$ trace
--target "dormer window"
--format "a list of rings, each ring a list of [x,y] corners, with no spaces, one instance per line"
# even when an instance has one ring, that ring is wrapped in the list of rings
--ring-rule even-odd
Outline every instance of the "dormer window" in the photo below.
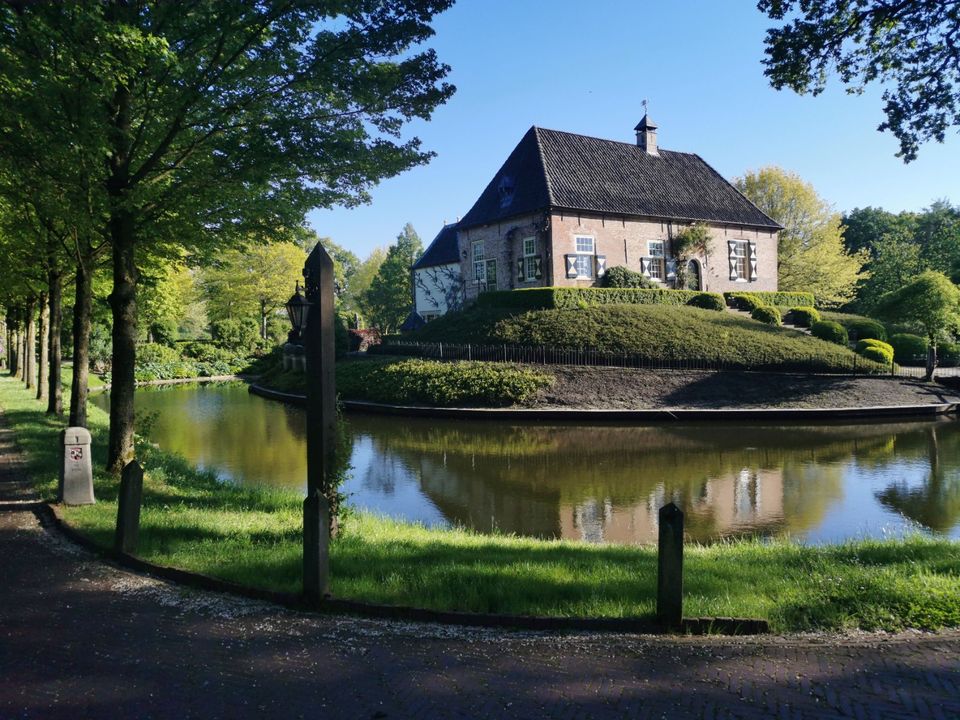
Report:
[[[503,209],[509,207],[514,198],[516,186],[514,180],[509,176],[503,176],[498,186],[499,202],[500,208]]]

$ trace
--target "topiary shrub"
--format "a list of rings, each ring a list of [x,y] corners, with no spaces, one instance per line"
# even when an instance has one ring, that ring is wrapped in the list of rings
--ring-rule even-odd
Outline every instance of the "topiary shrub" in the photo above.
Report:
[[[686,302],[688,306],[696,307],[707,310],[722,311],[726,310],[726,304],[722,295],[718,293],[708,293],[704,292],[696,295]]]
[[[173,347],[175,344],[178,333],[176,322],[168,320],[159,320],[150,324],[149,328],[149,332],[152,342]]]
[[[751,313],[751,318],[757,320],[766,324],[778,326],[782,325],[782,320],[780,312],[776,307],[768,306],[761,306],[754,309]]]
[[[809,328],[815,323],[821,321],[821,316],[818,310],[812,307],[807,306],[793,307],[789,312],[789,316],[793,324],[800,327]]]
[[[641,273],[631,270],[623,266],[616,266],[608,269],[602,277],[600,281],[601,287],[614,288],[637,288],[648,289],[660,286]]]
[[[888,336],[886,331],[882,324],[874,320],[868,319],[854,319],[846,322],[845,324],[849,337],[855,340],[870,339],[875,339],[883,341],[887,340]]]
[[[856,352],[866,358],[888,365],[892,363],[894,359],[894,348],[889,344],[880,340],[870,338],[858,341],[856,347]]]
[[[830,321],[820,321],[815,323],[811,327],[811,334],[815,337],[837,344],[845,346],[849,344],[849,337],[845,328],[838,323]]]
[[[927,356],[928,344],[925,338],[915,335],[907,333],[899,333],[891,336],[890,341],[894,351],[894,358],[897,363],[905,365],[911,365],[924,364]]]
[[[763,307],[765,304],[757,295],[747,292],[740,292],[736,293],[724,293],[724,297],[732,303],[733,307],[739,310],[750,312],[759,307]]]

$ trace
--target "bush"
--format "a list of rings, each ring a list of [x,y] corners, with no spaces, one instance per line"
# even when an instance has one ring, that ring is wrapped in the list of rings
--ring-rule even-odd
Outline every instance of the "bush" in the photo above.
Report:
[[[211,333],[214,339],[225,348],[246,353],[258,346],[260,338],[258,324],[253,320],[228,319],[215,321],[211,325]]]
[[[685,303],[689,306],[696,307],[708,310],[721,311],[726,310],[726,304],[722,295],[718,293],[708,293],[704,292],[696,295]]]
[[[895,361],[900,364],[908,365],[925,364],[928,348],[928,343],[926,339],[916,335],[905,333],[899,333],[890,336],[890,343],[893,348]]]
[[[960,344],[947,342],[939,343],[937,348],[938,364],[943,367],[956,367],[960,362]]]
[[[137,366],[160,363],[161,364],[179,362],[182,358],[177,349],[158,343],[149,343],[137,346]]]
[[[781,314],[777,308],[772,306],[761,306],[754,309],[751,313],[751,318],[758,321],[771,325],[780,326],[782,322]]]
[[[870,339],[874,339],[885,341],[888,339],[887,332],[882,324],[874,320],[866,318],[858,318],[847,321],[844,325],[850,337],[855,340]]]
[[[192,341],[181,345],[181,351],[184,356],[202,362],[232,361],[236,357],[236,353],[208,342],[198,341]]]
[[[814,294],[807,292],[754,291],[731,291],[723,293],[726,299],[731,300],[736,296],[749,295],[754,297],[758,300],[760,305],[783,307],[812,307],[815,303]]]
[[[747,292],[740,292],[736,293],[724,293],[725,299],[729,301],[735,309],[751,312],[759,307],[763,307],[765,303],[755,294]]]
[[[865,339],[857,342],[856,351],[864,357],[884,364],[889,365],[894,361],[894,348],[889,344],[883,341],[875,339]]]
[[[449,363],[417,359],[398,360],[365,360],[340,364],[337,368],[337,387],[342,398],[398,404],[419,403],[442,407],[466,405],[493,406],[505,406],[523,403],[541,389],[552,385],[552,376],[535,371],[498,363],[468,362],[464,361]]]
[[[702,294],[696,291],[678,290],[663,288],[648,289],[626,288],[574,288],[548,287],[483,293],[478,297],[477,307],[487,309],[532,310],[577,308],[616,304],[655,305],[668,305],[679,306],[687,304],[693,297]]]
[[[811,334],[815,337],[840,345],[847,346],[849,343],[849,338],[847,332],[843,326],[838,323],[830,321],[821,321],[814,323],[811,327]]]
[[[789,312],[790,320],[796,325],[800,327],[809,328],[815,323],[821,320],[820,313],[815,308],[808,306],[793,307]]]
[[[641,273],[629,269],[623,266],[615,266],[608,269],[599,282],[601,286],[607,288],[629,288],[650,289],[659,287],[656,283]]]
[[[150,324],[149,328],[149,332],[152,342],[172,347],[175,345],[178,332],[176,323],[170,320],[162,320]]]

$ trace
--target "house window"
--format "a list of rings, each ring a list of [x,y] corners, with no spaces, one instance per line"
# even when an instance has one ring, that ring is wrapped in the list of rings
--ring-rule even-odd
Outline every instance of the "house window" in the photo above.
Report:
[[[575,260],[576,276],[579,278],[594,278],[594,265],[595,243],[593,236],[576,236],[575,241],[576,255]]]
[[[474,269],[474,279],[476,283],[483,284],[486,280],[486,265],[484,259],[484,245],[483,241],[474,241],[471,246],[472,250],[472,258]]]
[[[733,259],[735,266],[737,278],[743,280],[750,280],[748,257],[748,241],[738,240],[733,242]]]
[[[663,241],[649,241],[648,248],[650,259],[648,267],[648,275],[653,281],[663,282],[665,277],[665,253]]]
[[[524,277],[526,282],[530,282],[535,281],[538,273],[537,262],[538,258],[536,237],[523,238],[523,251]]]

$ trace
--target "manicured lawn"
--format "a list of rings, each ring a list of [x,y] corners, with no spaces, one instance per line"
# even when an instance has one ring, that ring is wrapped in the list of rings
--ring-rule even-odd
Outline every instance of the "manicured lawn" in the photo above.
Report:
[[[791,329],[769,326],[737,314],[682,306],[646,305],[610,305],[595,307],[534,311],[512,315],[504,310],[476,309],[441,317],[411,335],[410,339],[434,342],[469,343],[508,343],[521,345],[594,348],[603,351],[632,353],[653,361],[705,361],[733,367],[774,370],[846,371],[853,367],[855,356],[850,350]],[[856,366],[861,373],[871,367],[858,357]]]
[[[657,560],[653,549],[482,535],[462,530],[432,530],[363,513],[346,516],[343,535],[332,544],[331,589],[339,597],[433,608],[548,615],[625,617],[653,613]],[[708,546],[686,547],[686,615],[761,616],[781,630],[860,628],[875,629],[960,627],[960,543],[917,537],[902,541],[866,541],[826,547],[805,547],[787,542],[740,541]],[[297,494],[224,486],[212,474],[198,471],[178,457],[143,446],[137,451],[146,471],[140,555],[149,560],[253,586],[296,592],[300,585],[301,499]],[[38,403],[9,378],[0,379],[0,406],[29,457],[32,474],[47,498],[54,493],[57,466],[55,434],[62,424],[44,416]],[[63,509],[66,520],[105,546],[111,542],[116,512],[117,480],[99,471],[95,478],[97,505]],[[106,436],[106,415],[93,406],[90,410],[95,462],[102,466]]]

